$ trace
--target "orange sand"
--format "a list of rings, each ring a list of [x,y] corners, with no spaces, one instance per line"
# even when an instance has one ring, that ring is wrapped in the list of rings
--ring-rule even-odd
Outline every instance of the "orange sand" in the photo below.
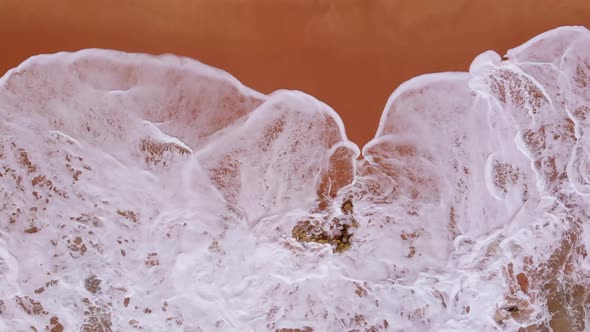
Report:
[[[152,53],[171,53],[193,57],[211,65],[227,70],[247,85],[265,93],[281,88],[298,89],[309,93],[328,103],[340,113],[347,127],[349,137],[361,146],[373,136],[385,101],[394,88],[411,77],[428,72],[466,70],[472,58],[486,49],[493,49],[501,53],[546,30],[562,25],[590,25],[590,6],[586,0],[556,1],[524,0],[426,0],[422,1],[372,0],[115,0],[89,1],[69,0],[47,1],[2,0],[0,4],[0,39],[3,45],[0,54],[0,72],[4,72],[34,54],[95,47]]]

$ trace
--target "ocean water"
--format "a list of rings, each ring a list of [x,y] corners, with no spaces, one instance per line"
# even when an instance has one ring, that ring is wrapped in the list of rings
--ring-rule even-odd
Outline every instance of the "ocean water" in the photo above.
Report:
[[[0,78],[0,281],[0,331],[475,331],[584,331],[590,323],[589,275],[587,254],[590,201],[590,142],[585,132],[590,124],[590,31],[581,27],[563,27],[544,33],[501,56],[491,50],[475,57],[469,71],[418,76],[395,89],[386,104],[374,138],[362,148],[348,140],[340,117],[330,106],[302,92],[283,90],[264,95],[246,87],[230,74],[190,59],[170,55],[154,56],[96,49],[32,57]]]

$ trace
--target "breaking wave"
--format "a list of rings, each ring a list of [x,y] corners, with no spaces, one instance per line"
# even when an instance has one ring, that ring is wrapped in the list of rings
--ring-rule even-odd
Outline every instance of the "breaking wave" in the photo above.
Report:
[[[229,74],[187,58],[142,55],[95,49],[33,57],[0,78],[0,279],[0,330],[109,331],[143,329],[150,331],[272,330],[283,331],[494,331],[582,331],[590,324],[589,269],[586,248],[589,243],[590,171],[590,32],[582,27],[564,27],[549,31],[508,52],[504,59],[491,50],[475,58],[468,72],[428,74],[412,79],[395,90],[387,102],[375,137],[361,150],[347,139],[342,121],[331,107],[302,92],[281,90],[265,96],[246,87]]]

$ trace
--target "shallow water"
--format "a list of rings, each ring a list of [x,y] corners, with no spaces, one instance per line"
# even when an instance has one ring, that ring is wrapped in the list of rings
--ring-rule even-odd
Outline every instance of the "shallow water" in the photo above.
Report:
[[[415,77],[395,90],[386,104],[375,137],[361,149],[348,140],[342,120],[331,107],[303,92],[282,90],[266,95],[247,88],[227,73],[187,58],[134,54],[97,49],[32,57],[0,79],[0,216],[0,290],[0,330],[53,330],[109,331],[142,329],[151,331],[274,330],[293,328],[321,331],[495,331],[583,331],[588,323],[588,216],[590,185],[589,147],[586,132],[590,115],[590,33],[586,28],[564,27],[541,35],[508,52],[505,60],[491,50],[476,57],[468,72],[441,73]]]

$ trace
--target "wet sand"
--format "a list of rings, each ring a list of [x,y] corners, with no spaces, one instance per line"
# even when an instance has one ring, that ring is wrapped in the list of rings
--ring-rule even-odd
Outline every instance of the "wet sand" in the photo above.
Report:
[[[330,104],[343,118],[350,138],[361,146],[373,136],[387,98],[394,88],[411,77],[428,72],[467,70],[473,57],[486,49],[493,49],[502,54],[507,50],[546,30],[562,25],[590,25],[590,7],[585,0],[560,1],[456,0],[439,1],[305,0],[183,0],[155,1],[108,0],[91,2],[70,0],[54,1],[33,1],[5,0],[0,3],[0,39],[3,43],[0,59],[0,72],[4,72],[32,55],[94,47],[158,54],[172,53],[191,57],[228,71],[250,87],[266,93],[282,88],[303,90]]]

